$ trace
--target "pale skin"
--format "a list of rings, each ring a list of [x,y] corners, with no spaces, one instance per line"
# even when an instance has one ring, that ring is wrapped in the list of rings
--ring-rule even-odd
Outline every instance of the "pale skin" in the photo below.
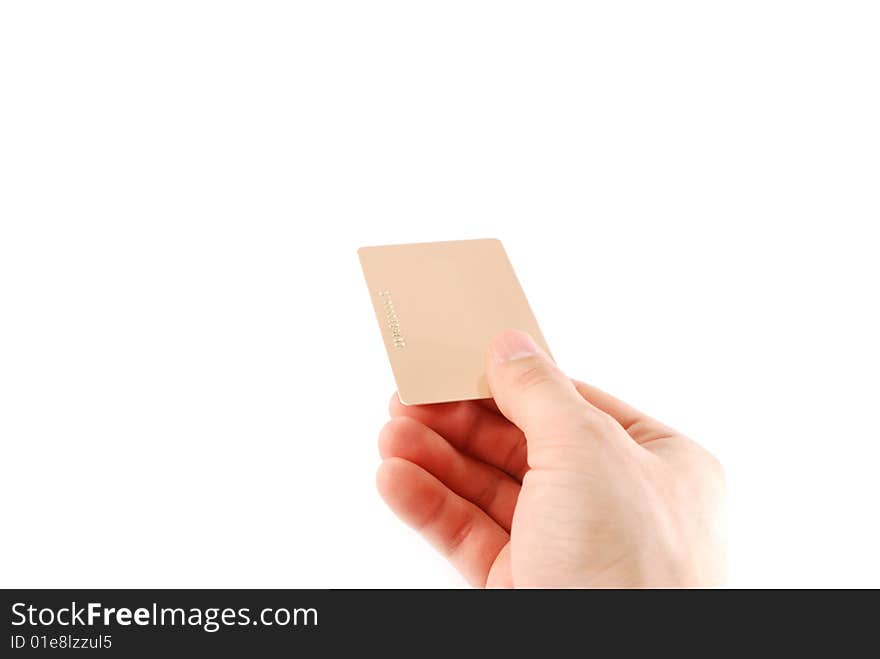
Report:
[[[486,368],[493,399],[406,407],[394,395],[390,405],[391,418],[378,437],[382,462],[377,475],[377,488],[388,505],[402,520],[420,532],[475,587],[696,587],[721,585],[725,575],[722,525],[723,473],[716,459],[688,438],[596,388],[568,378],[526,333],[509,331],[494,337],[487,349]]]

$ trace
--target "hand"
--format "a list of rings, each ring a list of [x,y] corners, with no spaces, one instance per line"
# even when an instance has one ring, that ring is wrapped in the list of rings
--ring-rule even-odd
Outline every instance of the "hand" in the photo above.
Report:
[[[494,337],[487,352],[487,373],[494,400],[404,407],[394,395],[390,407],[391,420],[380,432],[379,445],[383,460],[377,475],[377,487],[388,505],[404,521],[420,531],[475,587],[662,587],[719,585],[724,573],[723,542],[719,531],[724,484],[719,462],[692,441],[596,388],[568,379],[525,333],[510,331]]]

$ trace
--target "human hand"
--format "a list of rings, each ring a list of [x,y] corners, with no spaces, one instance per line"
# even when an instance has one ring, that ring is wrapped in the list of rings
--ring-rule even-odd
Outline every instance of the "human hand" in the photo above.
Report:
[[[494,400],[403,406],[395,394],[389,407],[392,418],[380,432],[379,445],[383,460],[377,475],[377,488],[389,506],[401,519],[421,532],[474,586],[495,587],[645,587],[712,586],[724,581],[724,554],[720,520],[724,486],[721,466],[708,452],[675,431],[600,390],[567,378],[525,333],[510,330],[493,338],[487,352],[487,373]]]

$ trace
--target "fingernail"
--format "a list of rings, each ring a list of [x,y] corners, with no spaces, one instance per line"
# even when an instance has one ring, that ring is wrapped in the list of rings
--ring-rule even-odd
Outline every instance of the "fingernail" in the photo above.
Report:
[[[499,364],[509,361],[523,358],[533,356],[540,353],[540,349],[528,333],[516,330],[508,330],[492,338],[491,349],[494,360]]]

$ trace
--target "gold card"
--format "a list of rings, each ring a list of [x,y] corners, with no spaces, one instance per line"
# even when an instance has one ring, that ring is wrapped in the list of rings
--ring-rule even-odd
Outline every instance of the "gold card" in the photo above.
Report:
[[[398,389],[401,402],[409,405],[488,398],[490,394],[484,368],[484,355],[489,339],[505,329],[518,329],[529,333],[541,347],[550,353],[500,240],[491,239],[473,240],[363,247],[358,252]]]

